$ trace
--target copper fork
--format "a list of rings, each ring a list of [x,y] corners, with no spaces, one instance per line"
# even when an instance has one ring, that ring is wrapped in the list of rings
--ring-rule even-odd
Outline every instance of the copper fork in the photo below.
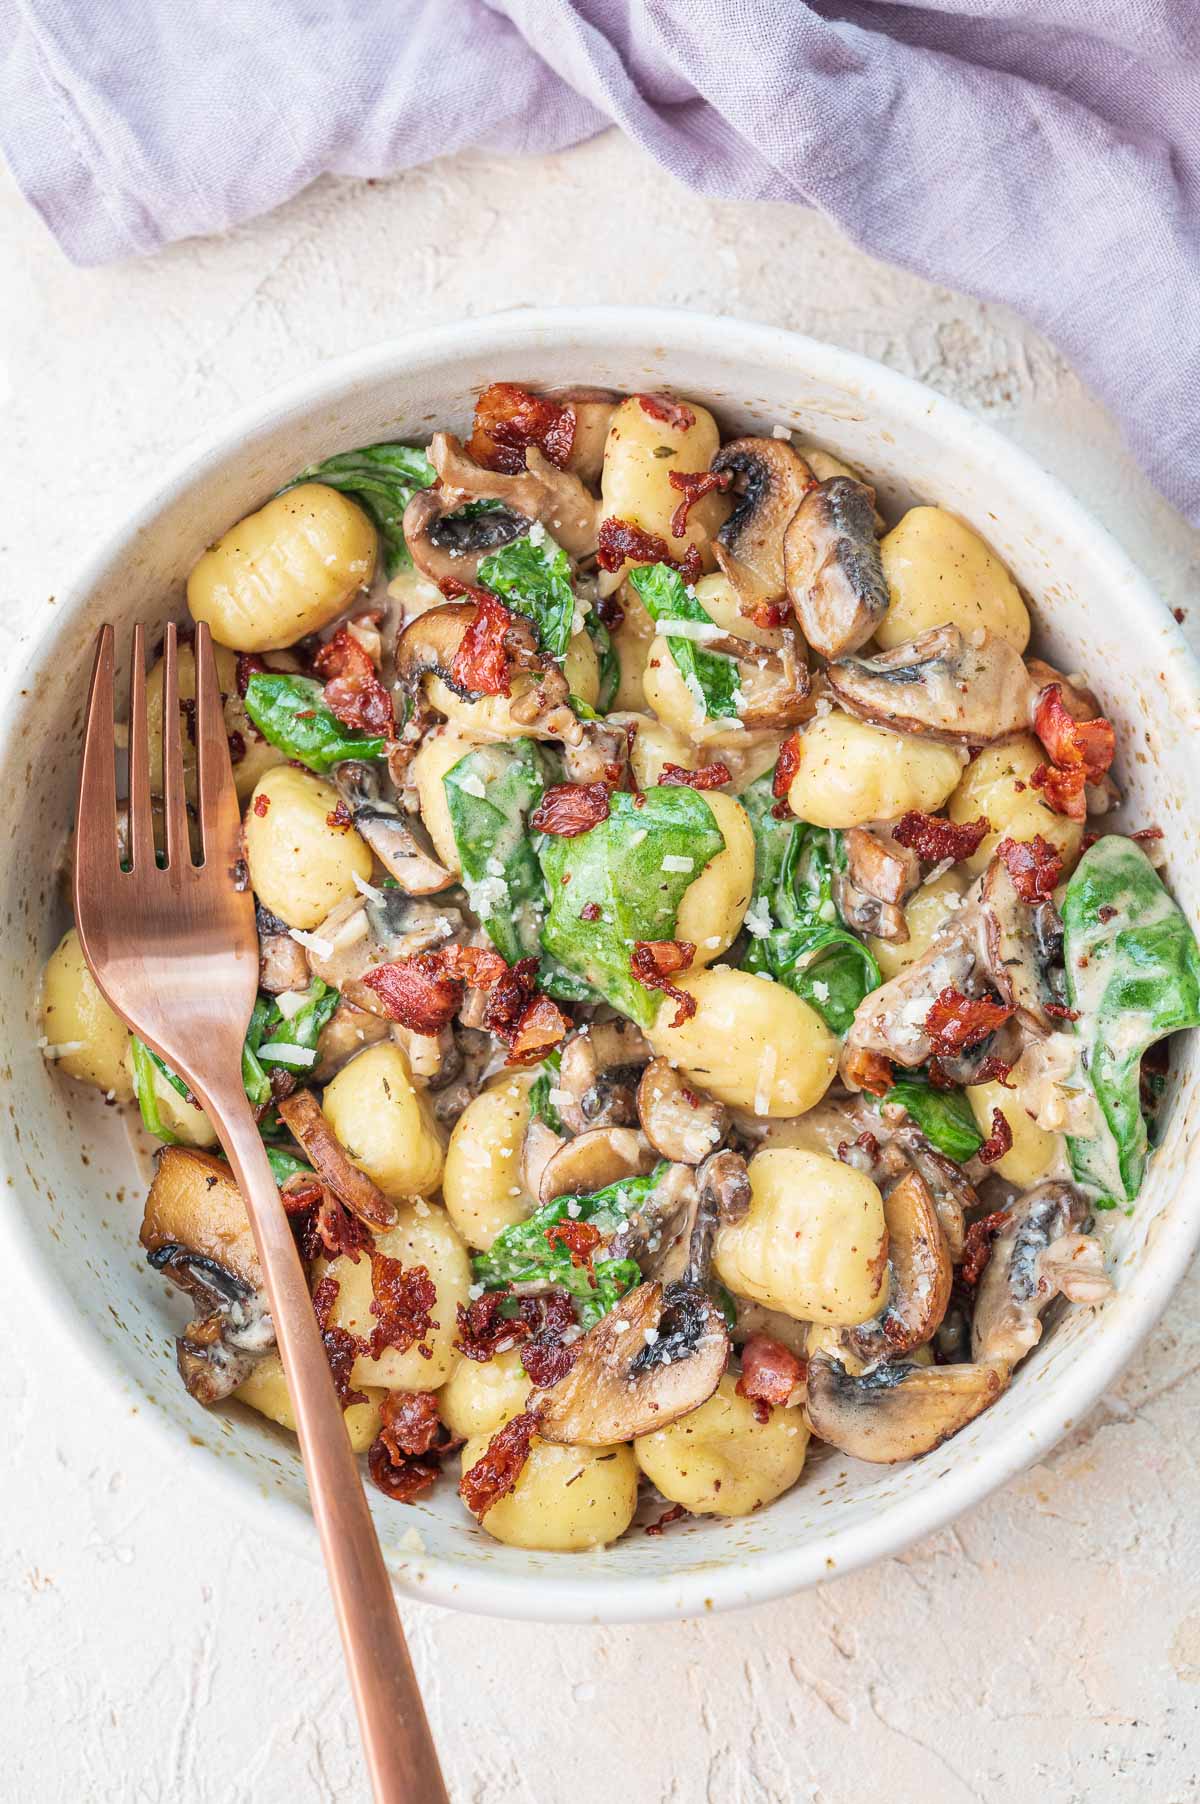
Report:
[[[165,858],[157,859],[151,808],[143,627],[135,626],[130,691],[127,869],[118,850],[114,741],[114,632],[105,624],[99,636],[87,711],[74,866],[74,906],[83,952],[102,994],[129,1026],[184,1079],[210,1116],[236,1177],[253,1230],[298,1427],[299,1438],[375,1797],[382,1804],[445,1804],[445,1788],[390,1583],[342,1418],[300,1259],[241,1079],[241,1051],[258,984],[258,941],[216,669],[207,626],[197,627],[195,729],[201,862],[192,861],[179,724],[176,630],[168,625],[163,653],[163,803]]]

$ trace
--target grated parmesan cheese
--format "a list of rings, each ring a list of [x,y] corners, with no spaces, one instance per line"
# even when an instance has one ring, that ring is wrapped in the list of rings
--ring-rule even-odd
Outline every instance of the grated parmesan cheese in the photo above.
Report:
[[[331,941],[319,935],[291,927],[288,934],[295,942],[319,956],[327,959],[333,957],[334,947]]]

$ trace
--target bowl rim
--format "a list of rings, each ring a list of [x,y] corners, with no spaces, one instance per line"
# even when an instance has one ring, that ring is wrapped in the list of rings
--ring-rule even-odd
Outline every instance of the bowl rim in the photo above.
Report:
[[[1130,607],[1152,617],[1170,652],[1163,678],[1164,705],[1200,718],[1200,665],[1163,602],[1121,546],[1057,477],[963,405],[866,356],[778,327],[664,306],[563,306],[516,309],[424,328],[328,360],[244,405],[192,441],[141,493],[129,512],[79,564],[53,607],[44,609],[17,643],[7,693],[17,696],[57,637],[66,633],[101,575],[167,505],[232,455],[247,437],[269,429],[289,412],[316,408],[370,377],[393,380],[466,353],[535,351],[547,333],[573,335],[584,358],[589,348],[640,353],[659,342],[694,353],[736,353],[774,376],[786,368],[854,391],[869,385],[899,420],[916,420],[972,460],[1002,465],[1009,488],[1029,496],[1039,514],[1053,507],[1067,542],[1087,534],[1124,589]],[[410,1599],[511,1619],[616,1623],[674,1619],[766,1602],[901,1551],[963,1513],[1042,1456],[1095,1404],[1160,1317],[1200,1241],[1200,1192],[1190,1201],[1185,1179],[1198,1158],[1195,1142],[1185,1152],[1178,1195],[1159,1220],[1129,1283],[1104,1308],[1101,1358],[1077,1359],[1050,1385],[1032,1389],[1024,1416],[970,1460],[941,1477],[936,1489],[900,1496],[868,1521],[828,1531],[797,1547],[746,1555],[736,1564],[705,1563],[688,1573],[580,1579],[579,1554],[536,1579],[451,1560],[387,1556],[395,1585]],[[106,1393],[129,1386],[110,1359],[95,1360],[99,1339],[46,1260],[31,1210],[10,1209],[10,1243],[41,1304],[86,1366],[103,1369]],[[308,1506],[266,1490],[246,1461],[190,1461],[189,1476],[211,1485],[271,1534],[315,1562],[320,1556]],[[138,1411],[177,1456],[189,1446],[184,1432],[158,1406]],[[12,759],[20,741],[22,708],[0,715],[0,767]]]

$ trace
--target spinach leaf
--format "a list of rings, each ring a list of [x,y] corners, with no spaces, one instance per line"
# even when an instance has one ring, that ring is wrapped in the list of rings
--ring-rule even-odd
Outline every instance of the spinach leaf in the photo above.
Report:
[[[359,733],[345,727],[324,703],[322,685],[313,679],[286,673],[254,672],[248,680],[245,699],[246,713],[264,737],[272,744],[320,775],[346,759],[369,759],[384,756],[385,739]]]
[[[532,740],[519,740],[482,745],[471,751],[443,777],[443,786],[470,905],[499,952],[510,964],[540,952],[539,931],[545,908],[545,889],[541,869],[528,830],[528,818],[553,775],[547,754]]]
[[[642,1209],[668,1167],[663,1161],[648,1175],[622,1180],[588,1196],[561,1196],[540,1207],[526,1220],[503,1230],[489,1251],[473,1257],[474,1277],[490,1291],[512,1284],[535,1284],[560,1287],[571,1293],[580,1323],[587,1329],[607,1313],[627,1291],[642,1280],[635,1260],[594,1260],[593,1277],[586,1265],[576,1266],[567,1247],[548,1243],[546,1231],[562,1220],[590,1222],[606,1237],[617,1231],[632,1213]]]
[[[375,522],[383,545],[386,573],[389,578],[412,563],[402,531],[403,512],[416,492],[433,486],[438,477],[423,451],[400,443],[385,443],[340,454],[302,470],[280,493],[303,482],[317,481],[350,494]]]
[[[546,1055],[541,1071],[531,1087],[529,1095],[529,1122],[543,1121],[555,1133],[562,1134],[564,1130],[561,1117],[557,1108],[551,1099],[551,1090],[555,1088],[553,1080],[561,1065],[561,1055],[555,1051]]]
[[[882,1101],[900,1104],[933,1147],[960,1164],[973,1157],[984,1142],[967,1098],[961,1090],[937,1090],[911,1075],[895,1082]]]
[[[600,679],[596,712],[602,716],[612,708],[620,684],[620,662],[609,629],[593,608],[585,617],[585,629],[592,641],[598,657],[600,668]]]
[[[669,631],[674,622],[713,628],[717,625],[684,582],[679,573],[663,563],[639,566],[630,571],[629,580],[649,614],[668,639],[671,654],[690,692],[709,718],[738,718],[741,689],[740,674],[736,660],[700,649],[697,638]]]
[[[157,1090],[157,1080],[160,1076],[185,1099],[189,1096],[188,1087],[166,1064],[161,1058],[136,1035],[131,1035],[131,1059],[134,1091],[143,1124],[148,1133],[169,1144],[175,1144],[177,1137],[165,1126],[160,1112]]]
[[[846,859],[840,833],[792,819],[779,820],[773,815],[772,774],[768,772],[739,797],[750,818],[756,845],[754,893],[743,924],[752,937],[742,965],[750,971],[764,971],[810,1004],[836,1034],[845,1035],[864,996],[882,983],[881,971],[870,949],[840,921],[833,895],[834,878]]]
[[[243,1048],[242,1061],[243,1083],[249,1102],[259,1109],[271,1100],[270,1070],[279,1068],[302,1076],[315,1064],[318,1037],[340,1003],[340,992],[315,977],[305,992],[290,994],[286,1013],[280,1007],[278,998],[260,995],[254,1005]]]
[[[703,796],[685,787],[654,787],[638,798],[621,791],[611,794],[609,818],[575,838],[547,838],[540,855],[551,899],[541,942],[553,959],[580,977],[613,1006],[645,1027],[653,1023],[662,999],[633,978],[630,963],[635,941],[672,938],[683,893],[723,848],[725,841]],[[601,911],[597,920],[581,920],[581,910],[594,903]]]
[[[1140,848],[1127,838],[1107,835],[1085,852],[1068,883],[1063,911],[1065,972],[1069,1004],[1080,1013],[1073,1027],[1080,1045],[1081,1063],[1097,1100],[1099,1118],[1093,1135],[1068,1137],[1068,1149],[1076,1178],[1118,1201],[1133,1201],[1139,1192],[1148,1156],[1148,1136],[1140,1105],[1139,1076],[1143,1054],[1169,1033],[1200,1025],[1200,951],[1190,925]]]
[[[530,535],[514,540],[480,561],[477,581],[501,597],[510,608],[532,620],[537,630],[540,648],[551,657],[562,659],[571,638],[576,605],[571,579],[569,562],[564,551],[543,533],[538,542]]]
[[[304,1172],[309,1172],[313,1169],[306,1161],[282,1147],[266,1143],[265,1150],[277,1186],[281,1188],[292,1176]]]

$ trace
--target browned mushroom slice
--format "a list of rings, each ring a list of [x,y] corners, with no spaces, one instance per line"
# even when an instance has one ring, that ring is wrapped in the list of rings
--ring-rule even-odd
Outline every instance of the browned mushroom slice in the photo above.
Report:
[[[700,1288],[684,1284],[662,1285],[655,1282],[637,1286],[583,1338],[574,1366],[554,1387],[532,1393],[528,1406],[538,1412],[538,1432],[544,1439],[561,1443],[597,1446],[617,1445],[672,1422],[696,1409],[714,1393],[728,1356],[729,1338],[721,1312]]]
[[[378,772],[363,761],[347,760],[335,767],[334,778],[338,793],[352,813],[354,827],[398,884],[409,895],[429,895],[448,887],[454,875],[439,862],[425,829],[416,816],[406,818],[395,804],[383,799]]]
[[[599,521],[599,504],[573,471],[557,468],[534,446],[526,452],[526,469],[516,474],[501,474],[476,465],[453,434],[437,433],[430,443],[429,456],[439,476],[438,486],[415,494],[405,511],[402,528],[416,567],[435,582],[451,577],[474,582],[482,557],[527,532],[531,523],[539,520],[569,554],[580,558],[595,550]],[[480,499],[500,503],[500,509],[476,514],[463,511]]]
[[[712,472],[732,475],[733,510],[718,532],[713,548],[717,561],[734,588],[744,611],[780,602],[785,596],[784,536],[789,524],[816,479],[807,464],[787,440],[768,438],[744,437],[725,444],[712,460]]]
[[[650,1172],[657,1162],[655,1152],[636,1131],[627,1127],[601,1127],[588,1130],[565,1142],[543,1165],[537,1194],[542,1203],[564,1196],[586,1196],[619,1181]]]
[[[710,1155],[694,1172],[685,1164],[674,1163],[656,1187],[647,1219],[634,1225],[637,1240],[615,1246],[617,1253],[638,1253],[646,1275],[666,1284],[677,1282],[702,1287],[710,1283],[714,1237],[719,1224],[740,1221],[750,1208],[751,1191],[745,1158],[728,1148]]]
[[[354,1214],[373,1227],[386,1228],[395,1224],[396,1209],[367,1175],[352,1163],[330,1127],[312,1091],[299,1090],[279,1103],[278,1111],[286,1126],[301,1146],[322,1182]]]
[[[570,408],[575,421],[570,452],[565,467],[588,485],[598,486],[601,479],[605,446],[611,417],[622,397],[616,391],[592,386],[581,385],[563,387],[547,391],[548,398]]]
[[[888,1235],[889,1295],[886,1309],[877,1317],[845,1331],[842,1344],[859,1360],[876,1361],[909,1352],[931,1340],[945,1314],[954,1280],[951,1257],[932,1194],[917,1170],[910,1170],[890,1187],[884,1198],[884,1214]]]
[[[705,640],[705,650],[734,659],[738,666],[738,734],[744,738],[746,731],[788,730],[814,717],[819,697],[794,630],[784,627],[780,632],[780,646],[777,651],[755,646],[750,641],[723,634]],[[719,743],[715,733],[708,732],[705,740],[711,744]]]
[[[570,1035],[563,1044],[557,1086],[562,1095],[558,1108],[565,1126],[576,1135],[592,1127],[636,1125],[638,1118],[636,1100],[637,1072],[650,1059],[650,1047],[638,1028],[627,1020],[617,1019],[605,1022],[595,1022]]]
[[[1047,923],[1058,920],[1051,902],[1033,908],[1022,900],[1003,861],[994,857],[982,879],[980,890],[980,918],[986,970],[1002,999],[1047,1033],[1053,1031],[1054,1025],[1045,1005],[1055,999],[1047,976]]]
[[[893,730],[962,745],[982,746],[1029,730],[1030,682],[1022,658],[1008,642],[983,630],[967,639],[956,626],[946,625],[929,630],[916,639],[871,658],[844,658],[828,666],[827,678],[841,705],[861,718]]]
[[[1097,1300],[1096,1278],[1104,1276],[1102,1253],[1098,1265],[1090,1253],[1080,1260],[1058,1258],[1054,1249],[1067,1237],[1087,1239],[1075,1233],[1088,1214],[1083,1196],[1066,1182],[1050,1181],[1028,1192],[1013,1206],[1010,1219],[994,1245],[976,1295],[972,1332],[973,1357],[1015,1364],[1037,1345],[1042,1333],[1041,1314],[1056,1294],[1070,1295],[1076,1264],[1088,1282],[1088,1300]]]
[[[851,1051],[875,1053],[909,1069],[925,1063],[933,1052],[924,1024],[936,997],[946,988],[963,989],[976,969],[977,911],[965,906],[954,918],[953,925],[938,936],[925,954],[861,1001],[845,1043]]]
[[[474,605],[454,601],[434,607],[417,616],[402,629],[397,638],[394,651],[396,678],[410,693],[414,693],[422,677],[430,673],[439,677],[455,693],[469,700],[472,693],[453,678],[452,673],[455,658],[467,629],[476,615]]]
[[[303,946],[293,939],[286,924],[259,904],[255,905],[259,946],[259,988],[269,994],[281,994],[288,991],[305,989],[309,982],[309,966]]]
[[[807,1376],[807,1412],[814,1434],[852,1457],[875,1463],[896,1463],[929,1452],[960,1430],[1000,1395],[1007,1381],[1006,1368],[977,1363],[941,1366],[904,1362],[884,1363],[856,1378],[839,1362],[821,1354],[810,1361]]]
[[[228,1165],[209,1154],[178,1146],[163,1147],[147,1200],[140,1238],[151,1264],[196,1299],[203,1309],[176,1343],[179,1369],[190,1395],[207,1405],[230,1395],[275,1341],[263,1277],[244,1204]]]
[[[823,658],[836,659],[866,643],[887,611],[890,599],[875,528],[874,502],[870,489],[852,477],[837,475],[815,487],[805,497],[787,529],[784,546],[787,594],[806,640]]]
[[[844,921],[854,929],[896,943],[904,943],[909,935],[902,904],[920,883],[920,864],[915,853],[899,844],[885,828],[871,830],[854,826],[844,836],[848,867],[835,878],[835,899]]]
[[[542,1175],[548,1163],[567,1143],[565,1137],[555,1132],[543,1119],[535,1118],[529,1121],[522,1144],[521,1165],[521,1177],[524,1188],[530,1196],[536,1197],[540,1195]]]
[[[581,722],[582,732],[578,745],[566,745],[563,756],[564,774],[567,781],[585,786],[598,782],[605,782],[612,786],[614,773],[624,774],[629,760],[630,740],[623,724],[612,725],[604,720]]]
[[[449,901],[432,901],[407,895],[403,890],[387,888],[369,896],[352,896],[336,906],[307,941],[312,973],[342,993],[344,999],[371,1013],[385,1013],[381,999],[360,980],[378,964],[412,956],[462,936],[466,925],[461,910]]]
[[[689,1087],[681,1075],[666,1059],[656,1058],[646,1066],[638,1086],[637,1105],[643,1131],[652,1146],[666,1159],[689,1165],[699,1164],[711,1154],[724,1138],[729,1124],[729,1111],[721,1104]]]

